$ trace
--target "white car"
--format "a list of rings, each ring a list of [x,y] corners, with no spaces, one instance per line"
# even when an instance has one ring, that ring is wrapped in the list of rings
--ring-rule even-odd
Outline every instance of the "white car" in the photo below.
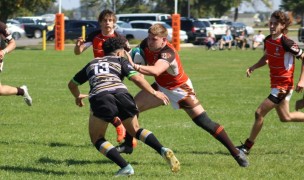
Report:
[[[216,37],[216,39],[220,39],[223,35],[225,35],[228,28],[228,26],[225,22],[225,21],[221,19],[211,18],[209,20],[211,24],[212,29],[213,27],[213,32]]]
[[[157,21],[141,21],[137,20],[139,21],[130,21],[128,24],[132,27],[130,28],[126,27],[128,26],[120,21],[117,22],[118,26],[119,27],[115,30],[119,33],[124,36],[128,39],[133,39],[142,40],[148,37],[148,29],[153,25],[159,23],[163,25],[168,31],[168,41],[172,41],[172,37],[173,31],[172,27],[167,24],[163,22]],[[186,42],[188,38],[188,37],[185,31],[180,30],[180,41],[182,42]],[[120,26],[123,26],[128,28],[125,28],[124,28]]]
[[[13,24],[8,24],[10,23],[6,24],[9,32],[11,33],[13,38],[16,40],[20,39],[21,37],[25,37],[25,30],[18,26]]]

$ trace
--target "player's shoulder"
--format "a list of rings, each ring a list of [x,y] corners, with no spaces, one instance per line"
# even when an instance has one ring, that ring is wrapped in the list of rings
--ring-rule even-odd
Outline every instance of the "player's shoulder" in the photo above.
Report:
[[[88,35],[87,40],[87,41],[91,41],[97,36],[102,33],[101,32],[100,30],[96,30],[92,32]]]

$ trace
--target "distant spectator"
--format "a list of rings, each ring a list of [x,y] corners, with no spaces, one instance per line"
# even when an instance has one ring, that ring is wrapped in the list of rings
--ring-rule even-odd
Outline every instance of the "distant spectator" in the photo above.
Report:
[[[215,39],[211,32],[208,32],[208,35],[205,39],[205,43],[209,51],[210,49],[214,50],[216,49],[212,46],[215,44]]]
[[[255,49],[260,45],[262,44],[265,38],[265,36],[261,30],[259,30],[257,35],[254,35],[252,41],[252,48]]]
[[[232,34],[231,36],[230,30],[226,30],[226,35],[222,36],[222,37],[220,41],[220,50],[223,50],[223,46],[226,45],[228,45],[228,48],[230,51],[233,39]]]
[[[239,46],[243,51],[245,48],[247,43],[247,39],[245,35],[245,31],[242,31],[240,35],[239,36],[235,38],[238,48]]]

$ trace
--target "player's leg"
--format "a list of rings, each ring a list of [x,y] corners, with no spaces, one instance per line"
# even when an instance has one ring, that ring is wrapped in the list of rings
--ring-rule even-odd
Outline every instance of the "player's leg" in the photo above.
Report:
[[[302,112],[294,111],[296,112],[290,112],[289,107],[289,101],[287,100],[283,100],[276,108],[277,113],[282,123],[283,122],[304,122],[304,113]]]
[[[27,104],[27,105],[31,106],[32,104],[32,99],[28,92],[28,90],[26,86],[24,85],[20,87],[14,87],[6,85],[2,85],[0,82],[0,96],[10,96],[12,95],[23,96],[24,100]]]
[[[140,91],[134,98],[135,101],[138,108],[140,112],[142,112],[149,109],[157,107],[164,104],[163,103],[163,102],[155,97],[149,93],[148,93],[145,91]],[[133,152],[133,148],[131,147],[134,147],[135,140],[130,134],[126,133],[125,142],[115,148],[121,153],[125,153],[130,154]]]
[[[134,117],[123,120],[123,124],[126,128],[127,132],[131,135],[144,143],[152,148],[160,154],[168,163],[172,172],[176,172],[180,170],[180,164],[173,152],[173,151],[168,148],[165,148],[158,140],[151,131],[139,127],[137,116],[134,116]]]
[[[190,98],[185,98],[185,101],[181,101],[180,104],[181,108],[189,115],[195,124],[208,132],[215,138],[223,144],[229,151],[232,156],[233,156],[240,166],[245,167],[247,167],[249,164],[247,160],[245,155],[240,151],[237,149],[228,136],[223,127],[209,118],[206,112],[201,105],[202,104],[197,104],[199,100],[193,101],[193,98],[188,97]]]
[[[279,101],[274,96],[270,95],[260,104],[255,113],[255,120],[251,130],[249,138],[246,139],[244,144],[236,147],[241,150],[246,154],[249,154],[249,152],[253,145],[258,135],[262,128],[263,124],[264,118],[267,114],[269,112],[278,105]]]
[[[91,140],[91,141],[95,146],[98,151],[109,159],[113,161],[115,163],[121,168],[116,174],[116,176],[126,176],[134,174],[134,171],[131,165],[126,162],[125,160],[111,143],[105,139],[105,135],[107,128],[108,124],[109,123],[105,121],[96,117],[91,113],[89,121],[89,132]]]

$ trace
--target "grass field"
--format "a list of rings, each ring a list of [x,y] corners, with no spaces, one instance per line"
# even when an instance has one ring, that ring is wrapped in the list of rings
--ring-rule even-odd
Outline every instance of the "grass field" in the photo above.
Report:
[[[0,74],[1,83],[16,86],[27,85],[33,99],[33,107],[26,106],[21,97],[12,96],[8,97],[0,97],[0,179],[90,179],[111,179],[119,167],[97,152],[94,146],[90,143],[87,126],[88,122],[89,104],[86,100],[86,107],[80,108],[74,105],[74,100],[67,87],[68,82],[76,72],[88,62],[92,56],[91,49],[80,56],[75,56],[71,47],[67,47],[64,52],[55,52],[51,46],[46,52],[38,49],[19,49],[8,55],[5,61],[4,72]],[[136,174],[131,179],[279,179],[302,179],[304,175],[304,143],[303,139],[304,123],[280,123],[274,110],[267,116],[263,128],[248,158],[251,165],[247,168],[241,168],[222,145],[206,132],[196,126],[183,111],[174,110],[169,106],[165,106],[142,113],[140,117],[141,126],[151,130],[164,145],[173,149],[181,163],[181,171],[176,174],[171,173],[168,166],[160,156],[147,146],[140,142],[132,155],[122,155],[133,165]],[[208,51],[202,46],[192,48],[184,48],[179,52],[185,69],[192,81],[198,97],[211,118],[215,121],[223,125],[234,143],[238,145],[248,137],[254,118],[254,112],[263,99],[269,95],[269,79],[267,66],[255,71],[251,78],[245,78],[245,72],[246,68],[256,62],[262,54],[262,49],[254,50]],[[114,128],[109,126],[107,138],[116,146]],[[129,89],[133,95],[140,90],[126,79]],[[293,112],[295,100],[301,98],[301,94],[294,93],[291,103],[291,109]],[[296,61],[297,69],[294,79],[298,80],[300,62]],[[88,92],[88,84],[81,87],[82,92]]]

